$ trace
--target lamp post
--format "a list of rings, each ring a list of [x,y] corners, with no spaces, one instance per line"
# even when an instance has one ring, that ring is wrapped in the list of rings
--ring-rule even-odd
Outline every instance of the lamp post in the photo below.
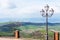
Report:
[[[48,17],[51,17],[53,15],[54,11],[51,7],[51,9],[49,9],[49,5],[47,3],[47,5],[43,7],[45,8],[40,11],[42,14],[40,14],[44,17],[46,17],[46,40],[48,40]]]

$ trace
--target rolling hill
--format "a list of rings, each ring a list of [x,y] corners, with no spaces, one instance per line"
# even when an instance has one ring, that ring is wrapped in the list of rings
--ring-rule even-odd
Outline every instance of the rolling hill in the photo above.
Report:
[[[37,23],[25,22],[14,22],[10,23],[3,23],[1,24],[0,22],[0,31],[6,31],[4,32],[8,31],[6,32],[11,31],[15,28],[22,26],[26,27],[27,25],[33,25],[37,27],[40,26],[38,27],[43,26],[45,26],[46,23]],[[57,26],[59,25],[60,27],[60,23],[48,23],[48,24],[50,27],[54,26],[52,27]],[[27,26],[29,27],[31,26]]]

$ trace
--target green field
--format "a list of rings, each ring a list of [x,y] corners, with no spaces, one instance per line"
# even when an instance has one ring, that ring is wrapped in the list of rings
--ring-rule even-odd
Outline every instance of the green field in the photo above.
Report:
[[[21,37],[24,38],[32,38],[37,39],[41,39],[45,40],[46,36],[46,26],[43,25],[43,26],[29,25],[24,25],[26,26],[21,26],[11,27],[11,31],[6,32],[2,31],[0,31],[0,36],[4,36],[7,37],[5,36],[13,37],[14,35],[15,30],[19,30],[20,34]],[[60,26],[59,28],[60,25],[55,25],[57,26],[48,26],[49,39],[53,40],[54,36],[53,38],[54,35],[54,32],[50,31],[53,30],[60,31]]]

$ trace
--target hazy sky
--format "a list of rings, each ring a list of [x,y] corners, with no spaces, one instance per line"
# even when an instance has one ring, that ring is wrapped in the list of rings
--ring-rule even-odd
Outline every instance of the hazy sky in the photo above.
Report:
[[[60,15],[60,0],[0,0],[0,22],[13,21],[17,21],[30,22],[45,22],[45,17],[42,17],[40,12],[43,7],[47,4],[51,7],[49,8],[53,8],[54,10],[55,11],[53,16],[49,18],[49,22],[59,22],[60,24],[60,17],[59,19]]]

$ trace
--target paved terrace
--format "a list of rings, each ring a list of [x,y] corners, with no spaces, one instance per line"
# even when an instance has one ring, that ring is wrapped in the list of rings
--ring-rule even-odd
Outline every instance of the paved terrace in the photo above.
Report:
[[[41,39],[37,39],[27,38],[20,38],[18,39],[10,37],[0,37],[0,40],[39,40]]]

